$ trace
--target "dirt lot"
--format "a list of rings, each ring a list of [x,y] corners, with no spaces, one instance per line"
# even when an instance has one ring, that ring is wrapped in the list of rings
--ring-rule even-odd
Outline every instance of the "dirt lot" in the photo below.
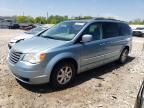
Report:
[[[19,34],[23,31],[15,30],[0,30],[0,108],[56,108],[64,108],[62,107],[71,108],[133,108],[138,90],[141,82],[143,80],[144,72],[144,51],[143,53],[144,38],[133,37],[133,48],[128,61],[124,66],[119,65],[116,63],[112,63],[107,65],[90,71],[77,76],[74,83],[68,88],[64,90],[58,91],[53,91],[49,85],[50,84],[38,86],[30,86],[17,82],[13,76],[11,75],[6,62],[7,52],[7,44],[10,39],[18,34]]]

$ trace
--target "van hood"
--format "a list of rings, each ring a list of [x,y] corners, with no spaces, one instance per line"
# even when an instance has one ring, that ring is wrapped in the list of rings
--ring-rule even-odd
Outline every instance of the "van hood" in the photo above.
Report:
[[[67,43],[67,41],[57,40],[47,38],[39,37],[33,37],[33,38],[23,41],[20,42],[16,44],[12,47],[12,50],[14,50],[18,52],[27,53],[36,53],[46,50],[50,50],[61,46]]]

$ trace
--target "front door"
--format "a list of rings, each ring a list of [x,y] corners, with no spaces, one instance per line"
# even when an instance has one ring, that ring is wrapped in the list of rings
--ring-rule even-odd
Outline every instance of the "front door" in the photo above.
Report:
[[[86,34],[92,35],[93,37],[93,38],[90,42],[82,43],[81,44],[81,56],[80,61],[81,65],[80,66],[82,71],[88,69],[95,67],[99,65],[103,64],[104,54],[106,53],[105,46],[104,48],[105,43],[101,42],[102,37],[101,28],[101,23],[93,23],[91,24],[86,28],[82,34],[82,36]]]

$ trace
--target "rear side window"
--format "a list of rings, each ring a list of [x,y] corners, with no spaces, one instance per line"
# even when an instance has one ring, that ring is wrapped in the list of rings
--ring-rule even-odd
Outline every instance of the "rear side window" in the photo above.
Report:
[[[131,35],[131,29],[128,25],[123,23],[119,23],[120,32],[120,36],[124,36]]]
[[[109,22],[103,22],[102,25],[103,35],[103,39],[105,39],[119,36],[119,27],[117,23]]]

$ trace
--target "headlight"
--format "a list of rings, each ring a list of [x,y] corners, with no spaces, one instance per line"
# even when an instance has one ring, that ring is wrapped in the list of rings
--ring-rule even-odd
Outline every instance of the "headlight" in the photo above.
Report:
[[[9,45],[12,46],[16,44],[14,42],[10,42]]]
[[[46,56],[46,54],[44,53],[37,54],[33,53],[28,53],[30,54],[27,54],[23,57],[22,61],[25,61],[30,63],[35,64],[39,63],[45,60]]]

